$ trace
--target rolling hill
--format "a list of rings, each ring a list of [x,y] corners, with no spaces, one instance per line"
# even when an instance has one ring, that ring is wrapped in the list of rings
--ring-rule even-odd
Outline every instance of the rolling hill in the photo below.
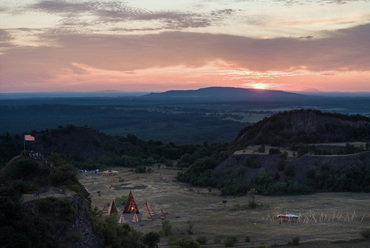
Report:
[[[295,142],[311,143],[324,142],[345,142],[359,140],[367,141],[370,140],[370,118],[359,115],[346,115],[334,113],[326,113],[315,110],[303,110],[285,111],[264,119],[256,123],[241,130],[236,138],[237,142],[243,142],[259,144],[271,144],[276,145],[291,144]]]
[[[368,184],[370,177],[370,154],[369,150],[370,130],[370,119],[360,115],[352,116],[328,113],[312,110],[294,110],[276,114],[242,130],[236,139],[234,146],[240,149],[217,165],[208,163],[206,159],[194,163],[187,168],[182,170],[178,175],[178,180],[201,186],[211,186],[220,188],[224,194],[245,194],[251,188],[256,188],[260,194],[292,194],[309,193],[317,191],[370,191]],[[212,155],[207,159],[212,160]]]
[[[207,88],[202,88],[195,90],[173,90],[160,93],[151,93],[140,98],[144,100],[153,100],[187,102],[192,102],[196,103],[205,102],[226,102],[263,101],[289,101],[296,100],[309,99],[309,97],[301,94],[287,92],[275,90],[262,90],[241,88],[227,87],[209,87]]]

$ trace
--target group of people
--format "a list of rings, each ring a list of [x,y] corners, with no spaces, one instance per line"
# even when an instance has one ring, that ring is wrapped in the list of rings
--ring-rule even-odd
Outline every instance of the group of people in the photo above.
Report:
[[[36,152],[33,152],[32,149],[28,154],[31,159],[42,160],[44,160],[44,156],[40,153]]]
[[[45,166],[49,167],[48,166],[53,169],[54,169],[53,164],[48,164],[48,162],[42,154],[37,152],[33,152],[32,150],[28,152],[28,155],[30,159],[41,160],[45,161]]]

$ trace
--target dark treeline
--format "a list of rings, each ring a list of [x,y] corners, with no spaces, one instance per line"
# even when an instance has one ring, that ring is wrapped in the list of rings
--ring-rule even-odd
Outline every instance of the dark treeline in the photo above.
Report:
[[[46,157],[53,152],[57,152],[70,164],[83,169],[102,169],[117,166],[127,167],[139,172],[145,172],[146,168],[158,164],[164,164],[168,167],[174,166],[181,169],[177,177],[179,181],[190,183],[194,185],[206,187],[217,187],[225,194],[244,194],[251,188],[256,188],[260,194],[291,194],[338,190],[345,191],[370,191],[362,182],[369,182],[369,164],[347,170],[333,166],[326,169],[305,175],[306,181],[296,181],[294,167],[281,159],[279,166],[284,173],[284,179],[280,178],[277,171],[272,172],[261,169],[254,179],[247,181],[243,179],[245,168],[261,168],[257,160],[251,159],[242,166],[235,170],[217,171],[217,166],[237,150],[241,150],[249,145],[266,144],[278,146],[286,143],[298,158],[307,154],[326,155],[338,155],[360,153],[359,158],[366,162],[366,152],[369,148],[369,142],[364,147],[358,147],[348,144],[343,147],[328,147],[309,144],[310,143],[341,141],[342,142],[359,141],[370,141],[370,128],[366,127],[355,128],[354,126],[327,123],[308,133],[303,131],[287,133],[286,129],[284,120],[278,120],[276,126],[268,128],[261,136],[241,142],[219,143],[213,143],[206,141],[200,144],[176,144],[172,142],[166,143],[159,141],[151,140],[145,141],[132,134],[125,136],[111,136],[89,128],[82,129],[71,125],[61,126],[55,129],[31,132],[39,141],[39,149],[49,148],[49,150],[41,151]],[[0,136],[0,149],[1,165],[3,166],[13,157],[19,154],[23,147],[23,136],[4,133]],[[335,116],[341,119],[367,120],[369,118],[356,116],[348,117],[338,114],[328,114],[329,118]],[[272,149],[270,154],[280,154],[279,148],[275,153]],[[67,135],[71,136],[72,141],[66,139]],[[86,150],[77,150],[82,147],[86,147]],[[320,111],[319,115],[326,115]],[[257,130],[252,128],[247,127],[253,131]],[[312,183],[316,180],[321,183]],[[86,131],[86,136],[81,135]]]
[[[281,180],[279,171],[266,171],[263,167],[251,181],[245,181],[243,178],[246,168],[260,168],[258,160],[251,159],[244,165],[239,167],[234,171],[231,170],[221,171],[216,170],[212,159],[206,159],[200,160],[178,173],[177,179],[197,186],[219,188],[224,195],[245,195],[252,188],[256,189],[259,194],[270,195],[303,194],[318,192],[341,192],[345,191],[360,192],[370,192],[370,164],[365,165],[348,169],[340,168],[336,166],[329,166],[325,164],[320,168],[320,172],[311,169],[306,173],[304,182],[299,182],[295,179],[296,169],[294,165],[288,164],[282,168],[282,173],[285,179]]]
[[[179,164],[180,167],[185,167],[199,159],[209,156],[217,157],[215,163],[220,162],[232,153],[236,146],[231,143],[210,143],[206,140],[201,144],[186,144],[178,145],[172,142],[167,143],[151,140],[147,141],[143,141],[133,134],[129,134],[126,136],[111,136],[90,128],[86,128],[90,137],[82,137],[80,128],[69,124],[64,127],[61,126],[55,129],[50,129],[39,131],[35,130],[29,133],[35,137],[39,145],[35,145],[31,142],[26,143],[29,149],[39,147],[39,151],[47,156],[52,152],[44,152],[46,148],[55,147],[53,151],[62,155],[65,160],[79,168],[90,169],[118,166],[133,168],[141,165],[148,166],[158,163],[165,164],[170,167]],[[0,151],[1,165],[4,166],[13,157],[19,154],[23,149],[23,135],[16,134],[12,135],[7,132],[0,135]],[[81,154],[74,154],[75,150],[69,148],[73,142],[76,146],[77,141],[77,146],[92,145],[90,149],[81,151]],[[74,141],[65,140],[66,135],[72,134]],[[100,157],[89,158],[97,151],[101,153]],[[115,145],[118,141],[123,147]]]

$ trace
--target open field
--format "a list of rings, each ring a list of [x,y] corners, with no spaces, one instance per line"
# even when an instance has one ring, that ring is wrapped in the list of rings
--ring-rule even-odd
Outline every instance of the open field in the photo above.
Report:
[[[370,247],[370,241],[353,242],[361,238],[359,232],[365,228],[370,228],[370,194],[364,193],[322,193],[310,195],[297,196],[269,197],[256,195],[256,200],[261,206],[256,209],[247,209],[248,196],[234,197],[223,197],[217,189],[197,188],[174,181],[177,170],[152,168],[152,173],[140,174],[134,174],[126,169],[118,168],[113,169],[118,173],[102,173],[94,174],[90,172],[80,174],[80,181],[86,188],[91,195],[92,204],[102,209],[104,205],[117,197],[126,196],[132,191],[140,211],[142,211],[145,201],[149,201],[157,212],[163,209],[171,223],[177,237],[189,237],[187,233],[189,219],[193,225],[193,233],[191,237],[206,236],[211,247],[223,247],[222,243],[214,244],[229,236],[236,236],[240,242],[244,242],[245,237],[249,236],[252,242],[241,244],[241,247],[254,247],[261,244],[268,246],[276,244],[282,245],[288,243],[294,236],[299,236],[303,247],[311,244],[316,247]],[[150,222],[146,221],[130,224],[136,229],[145,233],[151,231],[161,231],[161,219],[156,219]],[[302,217],[298,223],[280,223],[273,216],[287,213],[295,214]],[[162,248],[169,242],[166,238],[161,238]],[[124,206],[116,206],[120,211]],[[351,239],[352,243],[342,243]]]

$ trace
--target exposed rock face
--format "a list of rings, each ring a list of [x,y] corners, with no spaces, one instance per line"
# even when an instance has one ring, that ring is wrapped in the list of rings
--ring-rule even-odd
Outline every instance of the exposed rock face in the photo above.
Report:
[[[101,247],[98,239],[94,233],[92,227],[92,222],[82,198],[78,194],[69,195],[71,194],[59,195],[53,194],[53,196],[45,197],[46,192],[40,194],[39,198],[34,195],[34,200],[24,202],[23,207],[26,214],[24,215],[28,224],[36,228],[40,228],[45,243],[53,243],[55,247],[59,247],[62,245],[65,247],[88,248],[96,248]]]
[[[0,170],[0,176],[10,180],[11,179],[21,181],[26,185],[38,185],[39,192],[35,192],[27,194],[23,194],[19,201],[21,207],[17,210],[20,218],[18,221],[24,229],[22,233],[27,233],[34,242],[33,246],[43,245],[45,247],[59,247],[96,248],[103,247],[104,240],[100,241],[93,231],[93,226],[91,218],[88,211],[91,207],[91,203],[89,198],[89,194],[77,181],[73,186],[78,189],[77,192],[68,190],[66,185],[54,186],[50,181],[50,172],[55,170],[45,165],[45,161],[40,159],[36,160],[20,155],[12,159],[5,167]]]

